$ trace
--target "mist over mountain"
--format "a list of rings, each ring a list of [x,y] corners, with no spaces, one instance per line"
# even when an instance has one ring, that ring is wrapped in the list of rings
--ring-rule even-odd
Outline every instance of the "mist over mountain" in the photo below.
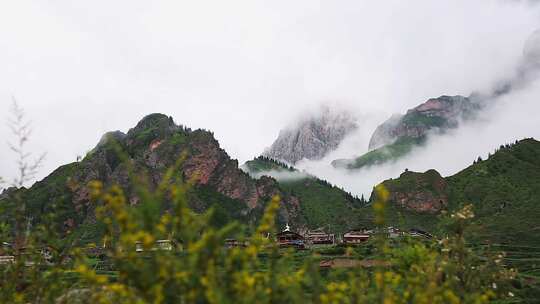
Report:
[[[481,108],[481,105],[463,96],[441,96],[439,97],[430,99],[424,103],[412,109],[409,109],[405,115],[394,115],[382,124],[377,127],[370,139],[368,148],[370,151],[365,154],[354,159],[341,159],[332,161],[332,166],[351,169],[359,169],[366,166],[378,165],[388,162],[395,161],[411,152],[414,147],[424,144],[428,136],[442,135],[449,130],[457,128],[462,120],[469,120],[473,119]]]
[[[264,151],[263,155],[278,160],[293,164],[303,159],[314,160],[319,160],[336,149],[345,137],[355,131],[358,127],[357,119],[348,110],[332,108],[328,105],[324,105],[315,113],[280,131],[279,136],[271,146]]]
[[[148,113],[166,113],[194,128],[209,128],[230,155],[242,163],[258,155],[275,140],[282,129],[308,109],[328,100],[341,102],[368,116],[380,115],[380,119],[357,131],[372,134],[376,127],[395,113],[402,113],[430,98],[442,95],[468,95],[475,90],[489,91],[499,79],[509,76],[521,59],[523,44],[532,32],[540,26],[540,7],[529,1],[458,0],[446,2],[422,0],[412,3],[396,1],[336,4],[330,2],[301,0],[284,10],[282,4],[255,1],[248,3],[217,3],[210,14],[206,4],[168,1],[155,3],[150,7],[143,1],[120,1],[114,5],[100,0],[88,5],[22,0],[6,3],[0,14],[2,41],[0,63],[2,67],[0,97],[3,109],[7,111],[13,95],[26,111],[35,128],[29,146],[30,150],[48,152],[47,160],[39,174],[40,179],[62,164],[73,161],[90,150],[102,134],[110,130],[126,130]],[[11,181],[16,170],[9,149],[0,150],[0,158],[8,160],[0,165],[0,176]],[[357,157],[367,151],[368,142],[359,142],[350,152],[344,151],[332,159]],[[0,137],[12,141],[9,128],[2,124]]]
[[[89,158],[76,165],[63,166],[52,176],[54,195],[63,194],[63,173],[84,172],[112,182],[121,181],[126,176],[115,167],[115,159],[105,152],[108,138],[114,138],[130,149],[137,149],[136,131],[110,133],[93,149],[87,138],[98,138],[107,130],[126,129],[147,113],[165,112],[194,127],[215,130],[215,134],[200,130],[186,132],[196,169],[204,173],[213,194],[200,201],[238,200],[242,217],[263,198],[256,190],[260,178],[279,188],[282,182],[322,180],[357,195],[369,196],[373,186],[384,180],[397,177],[406,169],[423,172],[434,168],[445,177],[454,174],[501,144],[527,137],[540,137],[539,107],[540,35],[540,12],[534,4],[497,2],[487,11],[485,4],[467,1],[437,4],[425,1],[421,5],[397,4],[390,9],[382,4],[359,5],[346,9],[321,3],[321,9],[307,10],[296,6],[285,12],[279,6],[265,7],[254,4],[248,8],[253,14],[237,19],[217,14],[218,20],[229,20],[230,29],[222,29],[221,24],[192,19],[203,30],[197,35],[185,31],[187,27],[177,22],[190,11],[157,4],[156,10],[105,29],[93,27],[95,23],[83,18],[89,14],[77,7],[46,10],[22,4],[13,8],[41,21],[48,40],[61,42],[58,47],[35,44],[37,30],[28,30],[20,20],[5,13],[1,21],[14,23],[18,35],[6,35],[5,43],[15,49],[0,58],[8,73],[2,79],[7,89],[0,89],[5,101],[15,93],[34,121],[36,142],[29,149],[49,152],[49,160],[41,173],[42,178],[61,165],[78,159],[78,155],[101,155],[101,165],[91,163]],[[262,154],[268,158],[294,165],[297,171],[277,170],[253,176],[241,171],[235,158],[243,162],[258,156],[270,145]],[[154,169],[171,159],[156,156],[163,147],[157,142],[145,142],[141,155],[134,155],[134,161],[159,176]],[[11,162],[4,162],[0,168],[0,176],[10,178],[16,170]],[[335,100],[344,106],[315,106],[327,100]],[[207,139],[204,149],[197,145],[199,136]],[[41,49],[39,58],[24,50]],[[47,194],[49,183],[35,185]],[[10,159],[6,151],[0,151],[1,159]],[[144,29],[151,23],[155,31],[149,33]],[[116,21],[112,16],[103,16],[103,21]],[[5,127],[1,136],[11,140]],[[331,166],[337,159],[346,166]],[[356,162],[356,170],[343,169]],[[239,8],[221,7],[227,13]],[[73,58],[69,54],[80,54],[84,60]],[[63,72],[49,77],[52,69]],[[110,52],[101,54],[104,44]],[[182,168],[188,177],[194,172]]]
[[[345,149],[338,148],[339,154],[330,154],[320,161],[303,161],[297,164],[299,168],[326,179],[358,195],[369,195],[372,187],[380,181],[398,176],[406,168],[417,171],[424,171],[435,168],[445,175],[454,174],[480,156],[484,157],[500,143],[508,143],[524,137],[540,137],[540,120],[535,118],[540,111],[540,106],[537,101],[537,97],[540,93],[540,84],[538,78],[538,64],[536,60],[537,40],[538,32],[536,31],[526,39],[516,66],[505,74],[500,76],[493,88],[475,91],[468,97],[442,97],[441,101],[456,99],[460,105],[447,113],[429,110],[418,119],[411,119],[413,127],[408,127],[408,123],[403,124],[403,117],[417,118],[423,109],[430,108],[434,104],[442,105],[446,102],[437,102],[436,98],[425,104],[419,103],[404,115],[394,115],[379,127],[380,121],[373,129],[371,138],[363,138],[363,144]],[[361,169],[354,172],[344,168],[355,164]],[[370,143],[372,148],[378,145],[389,143],[386,147],[369,151]],[[454,118],[450,120],[446,119],[448,113],[454,113]],[[399,134],[403,135],[402,140],[397,140]],[[415,136],[423,134],[420,140]],[[440,125],[445,125],[442,133]],[[335,168],[330,165],[333,161]],[[348,154],[348,158],[342,157]]]
[[[457,128],[460,120],[470,118],[478,107],[467,98],[462,96],[441,96],[441,97],[429,99],[424,103],[412,109],[409,109],[406,114],[400,117],[393,116],[389,120],[378,126],[370,140],[369,145],[369,150],[373,150],[392,143],[401,137],[421,138],[425,136],[428,131],[435,128],[442,132],[446,129]]]
[[[538,303],[540,292],[540,0],[445,0],[330,1],[318,0],[272,1],[152,1],[130,0],[61,1],[21,0],[0,2],[0,109],[4,109],[0,133],[4,144],[0,156],[0,303],[325,303],[330,302],[485,303]]]

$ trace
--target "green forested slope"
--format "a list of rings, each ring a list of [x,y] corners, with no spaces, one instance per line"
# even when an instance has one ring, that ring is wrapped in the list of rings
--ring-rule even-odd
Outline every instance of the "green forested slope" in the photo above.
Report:
[[[452,176],[447,178],[450,189],[450,208],[456,208],[460,204],[469,202],[473,204],[476,217],[475,221],[476,235],[479,239],[486,239],[499,243],[524,244],[535,244],[540,246],[540,142],[533,139],[524,139],[512,145],[502,146],[486,160],[479,161],[466,169]]]
[[[309,228],[313,228],[324,227],[336,232],[342,232],[348,229],[355,228],[362,224],[362,220],[366,214],[365,209],[361,208],[365,202],[353,196],[342,189],[332,185],[330,183],[307,174],[303,174],[297,170],[287,165],[265,157],[259,157],[255,159],[247,162],[243,167],[252,174],[264,174],[265,171],[280,172],[296,172],[296,178],[289,178],[278,181],[281,189],[294,196],[299,198],[301,207],[300,210]]]
[[[431,170],[424,173],[404,174],[399,178],[382,182],[391,193],[389,205],[389,218],[397,219],[397,213],[404,214],[404,222],[411,222],[430,230],[436,231],[438,222],[437,218],[442,212],[455,211],[465,204],[473,204],[475,215],[470,235],[471,240],[485,243],[510,244],[515,245],[540,246],[540,142],[533,139],[524,139],[513,144],[502,146],[485,160],[478,159],[472,165],[452,176],[444,178],[446,185],[444,190],[432,188],[432,184],[419,182],[435,170]],[[408,200],[418,199],[415,193],[431,194],[447,199],[446,207],[439,212],[432,214],[414,211],[409,208],[401,208],[394,197],[404,197]]]

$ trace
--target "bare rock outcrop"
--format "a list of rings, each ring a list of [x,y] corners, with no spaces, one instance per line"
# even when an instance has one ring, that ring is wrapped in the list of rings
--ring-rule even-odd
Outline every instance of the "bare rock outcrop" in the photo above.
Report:
[[[322,158],[332,151],[336,149],[344,138],[358,127],[355,118],[347,112],[331,109],[324,106],[319,114],[304,120],[300,122],[296,125],[285,129],[281,131],[278,137],[271,147],[266,150],[263,155],[271,158],[293,164],[303,159],[317,160]]]

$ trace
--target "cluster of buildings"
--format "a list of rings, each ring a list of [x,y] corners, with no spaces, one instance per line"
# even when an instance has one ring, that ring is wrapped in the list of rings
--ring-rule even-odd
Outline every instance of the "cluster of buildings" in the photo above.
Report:
[[[338,244],[351,245],[357,245],[366,242],[373,236],[380,231],[373,229],[368,229],[352,230],[337,236],[334,234],[325,232],[323,229],[310,230],[303,234],[292,232],[288,224],[285,229],[275,235],[276,243],[282,248],[288,248],[305,249],[310,246],[317,245],[334,245]],[[382,233],[384,233],[390,238],[395,238],[407,235],[413,237],[421,237],[429,239],[434,237],[430,233],[417,229],[411,229],[406,232],[394,227],[388,227],[383,229]],[[172,240],[164,239],[166,240],[157,240],[149,251],[175,251],[183,247]],[[8,254],[11,248],[11,244],[3,242],[0,247],[0,265],[13,263],[16,258],[12,255]],[[224,244],[225,248],[246,247],[246,242],[233,239],[226,239]],[[89,255],[104,256],[104,248],[96,247]],[[135,252],[145,252],[142,242],[135,242]],[[48,250],[42,249],[40,252],[47,261],[52,257]]]
[[[334,234],[325,232],[323,229],[310,230],[303,234],[292,232],[288,224],[285,229],[275,235],[275,239],[279,247],[286,248],[290,247],[298,249],[303,249],[315,245],[335,245],[339,244],[350,245],[357,245],[366,242],[379,231],[375,229],[368,229],[352,230],[337,236]],[[408,231],[403,231],[394,227],[388,227],[383,229],[382,233],[384,233],[390,238],[397,238],[407,235],[413,237],[422,237],[427,239],[434,238],[430,233],[417,229],[412,229]],[[157,240],[151,251],[161,250],[168,251],[179,249],[180,246],[169,240]],[[233,238],[225,239],[224,248],[246,247],[247,243]],[[141,242],[137,242],[135,248],[136,252],[143,252],[144,250]]]
[[[351,230],[337,237],[335,234],[327,233],[322,229],[320,229],[309,231],[303,235],[290,231],[288,224],[285,229],[276,235],[276,241],[280,247],[293,247],[299,249],[303,249],[308,246],[325,244],[332,245],[338,244],[351,245],[357,245],[368,241],[371,237],[380,232],[385,234],[390,238],[397,238],[407,235],[413,237],[421,237],[429,239],[434,237],[430,233],[417,229],[412,229],[408,231],[403,231],[394,227],[389,227],[385,228],[381,231],[374,229]]]
[[[349,231],[341,235],[336,236],[335,234],[325,232],[323,229],[310,230],[303,234],[292,231],[288,225],[285,229],[275,235],[275,242],[282,248],[290,248],[303,249],[315,245],[334,245],[338,244],[351,245],[357,245],[368,241],[373,236],[379,232],[375,229],[367,230],[369,229],[353,230]],[[386,234],[390,238],[395,238],[407,235],[414,237],[432,238],[432,235],[424,231],[416,229],[412,229],[406,232],[394,227],[387,227],[381,232]],[[170,251],[178,248],[178,246],[169,240],[157,240],[155,246],[151,247],[151,251],[159,250]],[[233,238],[225,239],[224,248],[246,247],[247,243]],[[138,242],[134,245],[137,252],[144,252],[142,243]],[[270,238],[270,234],[266,237]]]
[[[0,242],[0,265],[6,265],[15,263],[16,259],[21,258],[25,261],[25,266],[32,266],[36,263],[32,260],[39,258],[40,262],[47,264],[51,264],[54,249],[49,246],[43,246],[38,248],[22,246],[18,246],[11,243],[5,242]]]

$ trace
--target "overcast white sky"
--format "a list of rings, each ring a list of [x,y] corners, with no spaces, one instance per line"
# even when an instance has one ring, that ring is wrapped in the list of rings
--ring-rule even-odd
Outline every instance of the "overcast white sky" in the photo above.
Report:
[[[399,112],[442,94],[468,94],[472,91],[489,89],[495,81],[512,73],[520,58],[524,41],[540,24],[540,7],[531,2],[462,0],[442,1],[157,1],[36,1],[19,0],[0,2],[0,108],[7,119],[11,97],[15,96],[33,122],[34,130],[31,147],[34,152],[46,151],[48,156],[39,177],[45,176],[60,165],[72,161],[92,148],[104,132],[117,129],[126,131],[146,114],[160,112],[173,116],[176,122],[192,127],[211,129],[230,155],[242,162],[257,155],[276,138],[280,129],[305,111],[323,102],[340,102],[365,115],[377,114],[382,117]],[[13,156],[5,144],[0,151],[0,176],[9,177],[14,175]],[[12,137],[6,124],[0,124],[0,138],[6,142]]]

